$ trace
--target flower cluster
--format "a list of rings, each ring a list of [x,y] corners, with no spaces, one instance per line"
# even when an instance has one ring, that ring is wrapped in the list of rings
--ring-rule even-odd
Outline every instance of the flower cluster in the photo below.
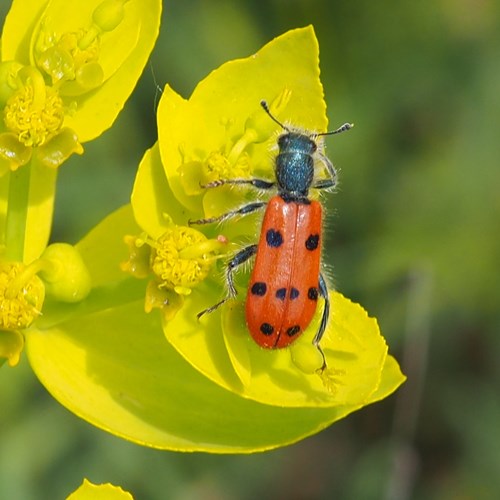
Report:
[[[263,111],[259,103],[263,98],[269,102],[273,115],[309,130],[327,131],[326,109],[319,75],[317,43],[311,28],[292,31],[276,39],[250,58],[230,62],[213,72],[197,86],[187,101],[166,86],[158,108],[159,143],[143,157],[132,195],[132,207],[142,235],[128,240],[133,242],[131,256],[124,268],[141,270],[140,274],[150,278],[145,305],[149,312],[152,301],[162,312],[162,329],[167,340],[189,365],[225,391],[279,413],[283,408],[315,413],[325,411],[323,426],[354,409],[384,397],[401,383],[403,379],[374,320],[363,309],[336,292],[331,292],[332,316],[322,342],[328,368],[321,371],[323,361],[311,342],[321,320],[319,312],[307,330],[289,349],[265,350],[254,343],[246,328],[243,303],[249,270],[243,270],[236,279],[238,298],[198,320],[199,313],[218,302],[225,294],[224,271],[227,261],[236,250],[256,238],[259,221],[257,214],[221,222],[217,216],[257,198],[252,188],[222,184],[219,180],[254,177],[273,179],[273,158],[279,127]],[[188,227],[190,221],[209,218],[219,223]],[[162,291],[161,299],[151,301],[151,290]],[[136,250],[145,246],[150,249],[141,255]]]
[[[57,169],[73,154],[83,154],[82,143],[98,136],[111,125],[137,81],[151,51],[158,32],[161,4],[160,0],[148,0],[149,7],[144,9],[144,3],[136,0],[95,0],[69,3],[63,0],[14,0],[3,29],[1,41],[0,80],[0,249],[0,365],[6,360],[15,366],[23,349],[26,332],[45,311],[46,302],[74,303],[82,301],[91,290],[90,275],[77,250],[72,246],[64,244],[48,245],[52,223]],[[148,34],[139,37],[141,31]]]
[[[271,42],[251,57],[226,63],[201,82],[188,100],[166,86],[158,108],[159,141],[142,157],[130,204],[109,215],[73,248],[38,245],[28,260],[24,254],[24,268],[6,266],[3,272],[10,278],[0,292],[12,300],[12,311],[21,290],[35,323],[22,335],[3,342],[0,333],[0,354],[15,362],[14,350],[25,338],[27,355],[38,378],[60,403],[88,422],[122,437],[144,445],[171,450],[246,453],[286,445],[318,431],[355,410],[392,393],[404,379],[373,318],[338,292],[330,292],[331,318],[321,344],[329,369],[322,371],[312,340],[320,320],[318,316],[290,349],[264,350],[254,343],[246,329],[242,303],[249,270],[243,270],[234,281],[239,297],[200,319],[198,314],[224,297],[224,270],[228,257],[256,236],[259,221],[257,213],[237,220],[191,227],[189,221],[212,218],[255,199],[255,193],[243,186],[204,188],[226,178],[273,178],[273,153],[279,128],[260,108],[262,98],[268,101],[274,116],[309,130],[327,131],[326,109],[319,74],[318,44],[311,27],[291,31]],[[89,124],[109,124],[116,108],[93,115],[93,106],[114,103],[124,89],[113,84],[114,79],[128,75],[143,59],[125,57],[131,47],[147,48],[140,23],[157,19],[139,1],[106,0],[86,3],[84,19],[92,19],[84,28],[74,18],[65,31],[54,27],[69,15],[63,1],[51,0],[44,9],[29,44],[31,65],[44,82],[45,93],[25,92],[22,98],[33,103],[43,94],[52,107],[31,116],[51,126],[6,131],[34,158],[66,129],[74,131],[80,143],[94,136]],[[46,298],[43,306],[36,294],[38,281],[19,283],[19,275],[42,280]],[[24,65],[13,78],[32,86],[41,82],[25,75]],[[22,172],[26,166],[8,167],[10,173]],[[63,106],[58,105],[51,89],[57,92]],[[11,118],[13,123],[25,124],[26,119]],[[25,238],[21,247],[32,249]],[[137,17],[126,15],[129,8]]]
[[[80,143],[81,127],[67,117],[78,115],[83,101],[91,91],[99,89],[110,75],[106,75],[106,46],[107,38],[117,37],[116,32],[124,22],[126,1],[122,0],[104,0],[99,3],[94,2],[93,8],[81,17],[80,26],[76,27],[75,15],[82,14],[75,11],[70,16],[63,2],[52,1],[48,3],[42,15],[34,19],[35,25],[31,32],[13,32],[13,28],[21,26],[21,14],[25,19],[28,8],[20,2],[14,3],[4,30],[0,68],[0,105],[3,109],[3,121],[0,134],[0,173],[4,174],[9,170],[13,171],[26,164],[35,156],[38,163],[51,168],[59,167],[72,153],[82,154],[83,149]],[[31,2],[34,17],[45,2]],[[28,48],[20,46],[23,34],[31,37]],[[31,26],[28,20],[24,19],[24,26]]]

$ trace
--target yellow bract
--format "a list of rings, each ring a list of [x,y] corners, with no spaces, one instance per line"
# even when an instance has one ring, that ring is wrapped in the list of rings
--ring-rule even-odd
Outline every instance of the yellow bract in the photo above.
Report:
[[[83,483],[77,490],[67,497],[67,500],[133,500],[132,495],[128,492],[123,490],[121,487],[115,486],[109,483],[96,485],[85,479],[84,479]]]

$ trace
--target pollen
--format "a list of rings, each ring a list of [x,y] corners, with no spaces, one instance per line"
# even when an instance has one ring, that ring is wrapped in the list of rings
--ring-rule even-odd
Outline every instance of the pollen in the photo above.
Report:
[[[242,153],[237,157],[231,153],[229,158],[217,151],[210,152],[203,164],[203,174],[205,182],[211,182],[216,180],[232,178],[246,178],[251,176],[252,171],[252,167],[249,155],[245,152]]]
[[[27,267],[20,263],[0,263],[0,330],[19,330],[29,327],[34,320],[40,315],[45,295],[45,291],[43,283],[39,277],[29,272]]]
[[[44,86],[27,84],[22,87],[9,98],[4,110],[4,122],[7,128],[16,134],[19,141],[28,147],[37,147],[43,145],[61,129],[64,119],[63,102],[55,89]]]
[[[209,153],[209,154],[203,164],[203,170],[204,176],[207,181],[211,181],[215,180],[228,178],[230,170],[230,164],[227,158],[221,153],[216,151]]]
[[[174,226],[166,231],[155,243],[152,258],[152,270],[161,281],[163,287],[173,289],[178,293],[188,294],[191,288],[206,278],[212,266],[214,258],[210,241],[203,234],[196,230],[185,226]]]

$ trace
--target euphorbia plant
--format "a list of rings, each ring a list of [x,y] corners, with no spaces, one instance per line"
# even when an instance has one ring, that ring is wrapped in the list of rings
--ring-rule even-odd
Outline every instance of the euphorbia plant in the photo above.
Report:
[[[353,411],[390,394],[404,380],[373,318],[338,292],[331,292],[332,315],[322,343],[329,369],[319,371],[310,345],[319,317],[292,349],[266,351],[253,343],[246,329],[241,300],[232,301],[199,322],[196,315],[223,296],[222,265],[242,242],[255,237],[256,217],[218,226],[191,228],[187,221],[221,213],[253,197],[246,189],[203,190],[202,185],[219,179],[274,175],[271,151],[279,128],[259,107],[260,99],[267,99],[274,114],[309,130],[327,131],[326,109],[319,74],[318,45],[312,28],[293,30],[271,42],[250,58],[229,62],[201,81],[188,101],[166,86],[158,110],[159,141],[142,157],[130,204],[107,217],[74,247],[63,242],[47,246],[50,231],[57,169],[71,154],[84,152],[81,144],[99,135],[110,126],[138,78],[157,35],[160,11],[160,1],[112,0],[83,2],[77,7],[62,1],[15,1],[4,28],[0,72],[0,101],[5,113],[0,135],[0,208],[3,251],[0,266],[0,357],[15,366],[25,342],[31,366],[47,389],[73,413],[103,429],[143,445],[181,451],[252,452],[289,444],[315,432]],[[243,290],[247,275],[242,272],[236,285]],[[332,258],[325,249],[325,260]]]
[[[143,2],[122,0],[96,0],[69,3],[61,0],[14,0],[5,22],[1,42],[0,81],[0,196],[0,240],[1,244],[0,279],[0,363],[16,364],[22,350],[27,330],[40,315],[45,313],[45,300],[67,303],[79,302],[87,295],[91,287],[90,276],[78,252],[73,246],[65,244],[48,245],[51,227],[58,168],[74,153],[83,154],[83,143],[98,136],[111,125],[134,87],[150,54],[158,32],[161,8],[160,0],[148,0],[146,9]]]

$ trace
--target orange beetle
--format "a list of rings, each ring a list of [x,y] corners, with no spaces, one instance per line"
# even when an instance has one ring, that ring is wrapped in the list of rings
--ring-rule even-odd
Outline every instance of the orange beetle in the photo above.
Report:
[[[278,154],[275,160],[275,181],[259,179],[240,179],[218,180],[203,187],[212,188],[227,184],[238,185],[249,185],[261,190],[277,189],[277,194],[268,202],[256,201],[216,217],[190,221],[190,224],[204,224],[223,221],[236,216],[246,215],[266,207],[258,244],[249,245],[238,252],[228,263],[226,273],[228,295],[215,305],[199,313],[198,317],[213,311],[237,294],[233,279],[233,270],[255,255],[255,262],[251,276],[246,301],[246,320],[249,331],[256,343],[265,348],[282,348],[291,344],[309,325],[315,313],[319,296],[324,299],[324,304],[321,322],[313,341],[323,358],[323,369],[327,366],[320,343],[329,319],[330,302],[326,283],[321,271],[322,207],[320,203],[309,198],[310,189],[329,190],[336,186],[336,170],[328,158],[324,155],[322,142],[317,139],[322,136],[336,134],[353,128],[348,122],[332,132],[321,133],[309,132],[283,125],[271,114],[266,102],[262,100],[261,105],[267,113],[285,132],[278,137]],[[328,172],[328,178],[316,179],[316,164],[322,164]]]

